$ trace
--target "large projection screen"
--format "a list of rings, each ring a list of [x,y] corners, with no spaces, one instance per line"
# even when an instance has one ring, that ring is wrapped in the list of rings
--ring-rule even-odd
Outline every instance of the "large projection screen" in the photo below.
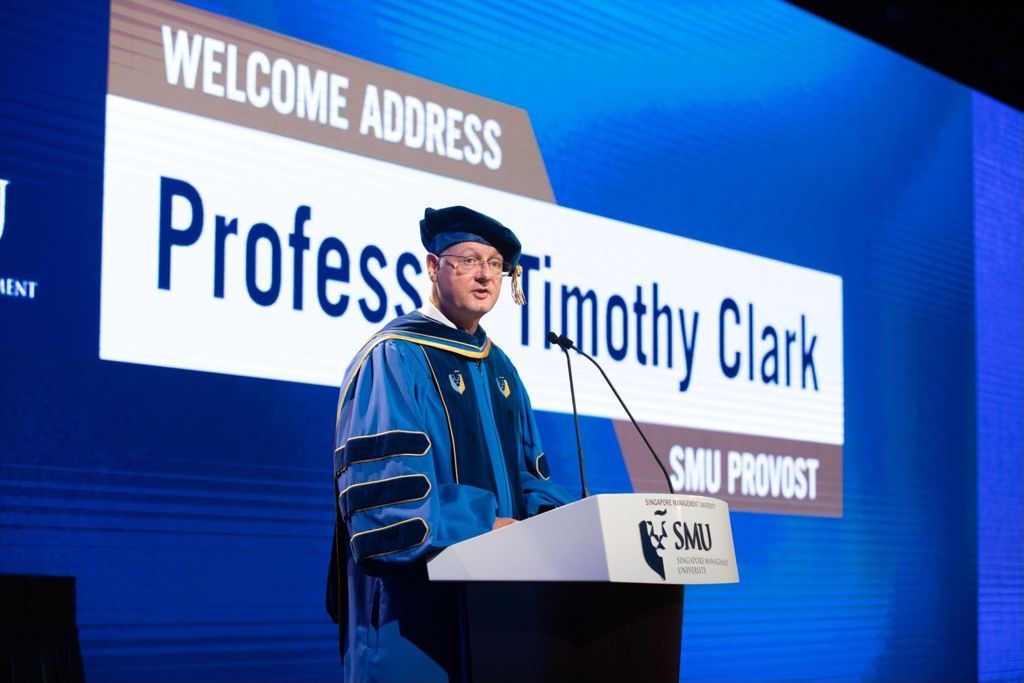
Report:
[[[1021,474],[1022,114],[782,1],[752,0],[728,3],[372,3],[115,0],[111,3],[28,3],[6,9],[0,29],[0,388],[0,573],[76,576],[80,643],[89,681],[320,681],[340,678],[336,633],[323,608],[333,519],[331,451],[338,385],[351,356],[386,320],[422,305],[427,288],[417,223],[426,206],[471,205],[513,227],[523,241],[527,306],[519,309],[507,294],[482,324],[516,364],[530,393],[555,480],[574,492],[580,487],[564,358],[545,333],[567,334],[605,366],[668,468],[674,492],[715,496],[729,502],[741,583],[686,590],[680,681],[1016,680],[1024,675]],[[600,376],[581,365],[575,374],[590,492],[664,492],[665,482]]]

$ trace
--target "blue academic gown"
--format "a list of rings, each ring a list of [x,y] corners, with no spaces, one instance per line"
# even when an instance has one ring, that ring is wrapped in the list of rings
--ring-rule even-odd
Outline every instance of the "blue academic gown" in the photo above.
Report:
[[[428,582],[424,563],[443,548],[491,530],[496,517],[524,518],[573,500],[562,488],[552,483],[527,394],[509,358],[489,340],[481,328],[475,335],[441,324],[417,311],[393,320],[362,348],[345,374],[339,402],[334,459],[338,523],[328,588],[328,608],[339,622],[345,677],[349,681],[457,681],[461,674],[456,594],[452,584]]]

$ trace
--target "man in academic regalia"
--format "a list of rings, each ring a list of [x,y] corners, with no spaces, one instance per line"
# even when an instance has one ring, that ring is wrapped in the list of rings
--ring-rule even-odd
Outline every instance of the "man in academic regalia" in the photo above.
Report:
[[[518,284],[521,246],[515,235],[498,221],[463,206],[427,211],[419,225],[431,287],[430,301],[414,312],[392,320],[359,351],[343,378],[337,418],[334,466],[337,489],[337,526],[328,583],[328,609],[338,625],[346,681],[457,681],[462,675],[455,586],[428,582],[425,562],[445,547],[571,501],[572,497],[551,481],[527,392],[509,358],[490,340],[478,322],[497,302],[503,277],[511,277],[514,300],[524,303]]]

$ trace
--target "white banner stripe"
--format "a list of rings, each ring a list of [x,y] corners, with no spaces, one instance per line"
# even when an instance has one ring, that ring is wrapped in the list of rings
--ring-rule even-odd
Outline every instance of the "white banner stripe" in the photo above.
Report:
[[[110,95],[107,116],[100,350],[104,359],[336,386],[349,359],[370,334],[412,301],[399,282],[395,262],[406,251],[423,263],[417,223],[425,206],[467,205],[489,214],[513,228],[540,267],[529,271],[528,340],[522,345],[523,317],[507,292],[483,324],[493,339],[515,360],[538,410],[569,411],[565,361],[558,349],[545,348],[545,287],[549,293],[547,316],[554,331],[562,332],[562,292],[576,289],[596,300],[597,355],[640,421],[834,444],[844,441],[842,314],[842,282],[840,277],[576,211],[465,182]],[[204,217],[196,243],[169,248],[170,289],[158,288],[161,177],[176,179],[200,196]],[[246,245],[254,224],[268,224],[279,245],[279,294],[270,306],[253,301],[246,285]],[[329,237],[343,241],[348,254],[348,281],[326,283],[329,300],[348,295],[348,309],[339,317],[328,316],[318,301],[318,250]],[[622,411],[597,372],[581,359],[575,364],[580,411],[592,416],[619,418]],[[358,302],[374,309],[379,299],[360,272],[360,259],[377,248],[388,264],[368,263],[388,298],[382,322],[367,321]],[[294,309],[295,252],[289,243],[298,207],[311,207],[302,229],[310,245],[302,254],[302,310]],[[214,297],[217,215],[225,223],[237,219],[236,233],[223,238],[223,298]],[[271,239],[254,241],[255,284],[264,290],[271,281]],[[762,382],[761,366],[771,335],[768,325],[778,337],[778,384]],[[169,202],[171,225],[179,238],[192,219],[192,206],[182,195]],[[588,303],[583,336],[577,339],[576,299],[569,297],[567,334],[592,351],[592,320]],[[654,296],[656,287],[659,307],[670,307],[659,319],[659,366],[653,366]],[[615,361],[605,328],[610,309],[613,317],[612,344],[628,339],[627,357]],[[749,380],[749,306],[754,308],[754,380]],[[739,374],[727,378],[720,355],[722,332],[726,362],[740,353]],[[408,285],[424,295],[427,279],[407,268]],[[692,366],[687,366],[679,316],[693,345]],[[790,386],[786,386],[786,331],[790,333]],[[720,324],[723,301],[729,299],[736,304]],[[692,329],[693,313],[699,314],[695,338]]]

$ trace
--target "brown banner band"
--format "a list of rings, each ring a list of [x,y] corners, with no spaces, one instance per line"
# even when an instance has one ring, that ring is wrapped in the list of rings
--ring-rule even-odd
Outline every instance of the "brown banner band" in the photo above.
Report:
[[[161,0],[116,0],[112,2],[108,93],[301,140],[551,202],[554,198],[527,111],[187,6]]]
[[[657,425],[641,425],[670,476],[675,493],[708,495],[726,501],[732,511],[744,511],[829,517],[841,517],[843,513],[842,466],[842,446],[759,436]],[[615,420],[614,425],[634,490],[638,492],[667,492],[664,477],[632,424],[627,421]]]

